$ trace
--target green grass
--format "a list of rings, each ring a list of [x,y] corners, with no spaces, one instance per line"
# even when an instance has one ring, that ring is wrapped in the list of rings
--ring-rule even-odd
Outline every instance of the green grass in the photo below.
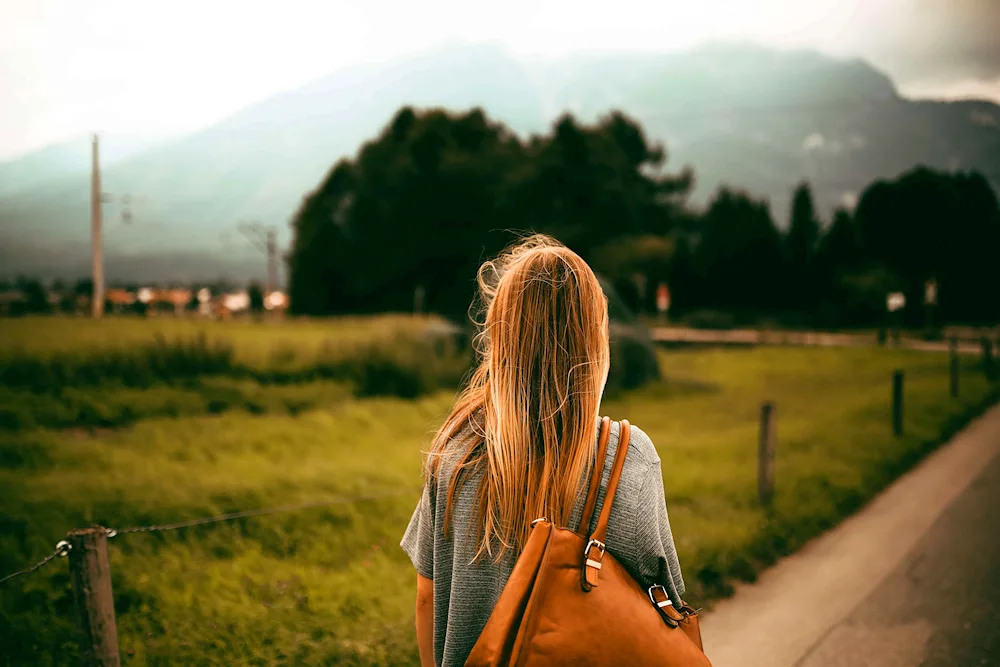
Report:
[[[235,362],[255,368],[298,369],[309,366],[332,350],[348,350],[396,335],[417,335],[435,318],[388,314],[363,317],[345,317],[317,320],[300,319],[274,322],[233,321],[227,322],[169,317],[110,317],[99,320],[77,317],[30,317],[0,320],[0,358],[19,352],[42,359],[61,354],[96,354],[111,350],[132,349],[137,345],[153,343],[157,336],[166,340],[192,340],[203,334],[209,341],[224,340],[234,349]]]
[[[332,406],[350,398],[354,391],[348,383],[332,381],[314,381],[292,384],[264,384],[248,379],[237,379],[223,376],[194,378],[187,381],[139,389],[112,383],[87,388],[67,387],[55,393],[40,393],[22,389],[0,388],[0,430],[23,431],[36,427],[61,428],[108,428],[126,426],[142,419],[217,414],[237,409],[252,414],[275,413],[297,414],[306,410]]]
[[[417,664],[412,626],[413,570],[397,545],[419,493],[421,451],[448,409],[452,394],[442,391],[417,399],[342,397],[329,405],[291,415],[282,410],[141,419],[128,428],[113,430],[34,430],[0,434],[0,575],[18,569],[49,552],[68,529],[94,522],[116,528],[172,521],[238,510],[401,489],[399,496],[160,533],[121,535],[111,540],[111,563],[124,665]],[[751,579],[758,570],[849,514],[991,400],[992,392],[971,359],[964,370],[961,399],[948,398],[947,356],[896,350],[764,348],[664,352],[660,358],[665,380],[603,404],[602,413],[629,420],[650,434],[660,453],[672,525],[691,599],[698,604],[727,592],[732,579]],[[0,586],[4,655],[10,664],[75,664],[71,598],[66,562],[58,559],[35,574]],[[774,508],[765,512],[756,501],[756,447],[759,407],[762,400],[775,400],[779,414]],[[906,369],[906,437],[892,438],[889,423],[890,374],[894,368]],[[127,402],[142,402],[141,390]]]
[[[338,318],[321,321],[299,320],[273,323],[229,322],[166,319],[112,318],[100,321],[77,318],[30,318],[0,321],[0,382],[4,387],[59,399],[62,403],[75,403],[63,396],[67,388],[91,388],[112,385],[146,389],[167,383],[191,383],[205,377],[248,379],[267,384],[291,384],[327,380],[347,382],[361,396],[390,395],[412,398],[443,387],[454,387],[467,370],[470,356],[453,340],[433,334],[437,319],[404,315],[385,315],[366,318]],[[20,409],[0,397],[0,428],[17,429],[32,423],[47,426],[60,426],[59,420],[46,420],[51,410],[36,414],[27,401],[19,401]]]

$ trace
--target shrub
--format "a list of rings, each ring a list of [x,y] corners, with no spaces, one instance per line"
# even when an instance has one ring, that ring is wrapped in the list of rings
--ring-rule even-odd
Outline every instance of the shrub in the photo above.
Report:
[[[358,396],[390,395],[405,398],[414,398],[443,387],[457,385],[467,367],[467,356],[459,355],[455,342],[442,338],[414,341],[398,336],[359,348],[350,358],[345,360],[343,377],[353,383]]]
[[[153,342],[126,347],[95,350],[89,353],[64,352],[38,358],[16,350],[0,361],[0,383],[9,388],[23,388],[38,392],[53,393],[70,386],[95,386],[110,382],[116,382],[132,387],[148,387],[159,382],[216,374],[225,374],[236,370],[232,346],[222,341],[209,342],[204,335],[170,341],[158,335]]]
[[[315,404],[317,393],[305,385],[319,379],[348,382],[356,395],[414,398],[444,387],[456,387],[468,368],[467,342],[449,330],[427,331],[398,329],[372,336],[365,342],[325,342],[318,351],[301,355],[289,344],[274,345],[265,365],[234,361],[232,344],[222,341],[209,342],[204,335],[168,340],[158,336],[153,341],[120,348],[98,348],[83,352],[61,352],[46,356],[30,356],[22,352],[9,353],[0,360],[0,378],[5,386],[0,392],[0,430],[23,431],[38,426],[56,428],[74,426],[97,427],[122,426],[144,417],[205,413],[219,414],[237,408],[256,414],[275,411],[298,412]],[[325,389],[320,399],[331,401],[336,393]],[[303,388],[301,395],[287,394],[293,386]]]
[[[685,324],[691,327],[701,329],[714,329],[718,330],[733,329],[736,325],[735,319],[731,313],[721,311],[705,310],[699,310],[688,314],[683,320]]]
[[[613,325],[611,332],[611,365],[606,390],[611,394],[639,387],[651,381],[657,380],[660,376],[655,349],[645,332],[637,327],[627,327],[620,325]]]

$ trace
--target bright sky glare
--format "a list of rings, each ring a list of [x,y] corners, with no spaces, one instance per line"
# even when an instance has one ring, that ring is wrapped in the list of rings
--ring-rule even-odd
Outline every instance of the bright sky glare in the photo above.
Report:
[[[552,56],[592,50],[674,51],[709,40],[740,38],[781,46],[813,46],[830,53],[871,57],[896,77],[904,92],[955,97],[973,95],[1000,98],[1000,79],[971,76],[924,77],[893,72],[893,53],[872,45],[903,44],[916,27],[899,17],[935,0],[655,0],[509,0],[488,3],[465,0],[364,0],[260,0],[0,0],[0,109],[4,109],[0,133],[0,160],[67,138],[94,131],[123,135],[172,135],[199,129],[275,92],[296,87],[341,68],[432,48],[454,41],[500,42],[516,54]]]

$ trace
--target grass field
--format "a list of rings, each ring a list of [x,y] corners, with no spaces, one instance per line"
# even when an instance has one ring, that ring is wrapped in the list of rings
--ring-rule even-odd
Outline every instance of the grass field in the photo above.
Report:
[[[150,342],[156,335],[168,340],[189,339],[201,334],[213,340],[222,339],[232,346],[237,361],[252,366],[263,368],[275,363],[291,367],[309,364],[331,347],[338,349],[351,349],[378,339],[418,333],[432,318],[390,314],[370,317],[348,317],[318,320],[298,320],[291,324],[279,322],[260,323],[247,320],[226,322],[160,317],[145,319],[134,317],[107,318],[100,320],[76,317],[31,317],[0,320],[0,356],[22,351],[34,357],[46,358],[62,353],[85,354],[113,349],[124,349]]]
[[[303,409],[235,410],[214,414],[196,400],[174,416],[143,417],[120,429],[34,429],[0,433],[0,576],[47,555],[69,528],[95,523],[114,528],[160,523],[247,509],[388,492],[399,495],[166,532],[119,535],[111,540],[111,563],[124,665],[417,664],[412,626],[413,570],[397,545],[419,493],[421,452],[449,407],[452,393],[444,390],[416,399],[358,398],[331,382],[291,387],[240,385],[266,405],[287,400],[270,392],[298,390]],[[732,579],[751,579],[758,570],[851,512],[987,403],[993,395],[972,358],[964,363],[961,399],[948,398],[947,356],[894,350],[761,348],[661,352],[664,381],[604,403],[602,413],[629,419],[650,434],[661,455],[670,516],[690,597],[698,604],[725,593]],[[66,562],[58,559],[33,575],[0,586],[3,659],[8,664],[75,665],[72,601]],[[764,512],[756,501],[756,444],[760,401],[775,400],[778,411],[777,487],[773,509]],[[889,423],[890,375],[895,367],[906,370],[906,437],[892,438]],[[168,386],[133,391],[123,402],[159,403],[184,388]],[[263,348],[280,344],[236,328],[233,335]],[[277,338],[296,329],[290,325],[267,334]],[[30,327],[18,335],[31,340]]]

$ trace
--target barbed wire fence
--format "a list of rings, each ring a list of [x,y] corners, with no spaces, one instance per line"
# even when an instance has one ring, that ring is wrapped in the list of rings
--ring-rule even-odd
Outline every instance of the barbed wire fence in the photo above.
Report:
[[[98,525],[70,530],[65,539],[58,542],[52,552],[31,566],[0,578],[0,586],[20,577],[30,576],[54,560],[68,556],[75,610],[81,632],[80,649],[81,665],[106,667],[120,665],[116,621],[107,544],[111,538],[132,534],[170,531],[236,520],[389,498],[419,493],[423,486],[408,486],[382,492],[332,498],[311,502],[240,511],[168,523],[134,526],[123,528],[110,528]]]

